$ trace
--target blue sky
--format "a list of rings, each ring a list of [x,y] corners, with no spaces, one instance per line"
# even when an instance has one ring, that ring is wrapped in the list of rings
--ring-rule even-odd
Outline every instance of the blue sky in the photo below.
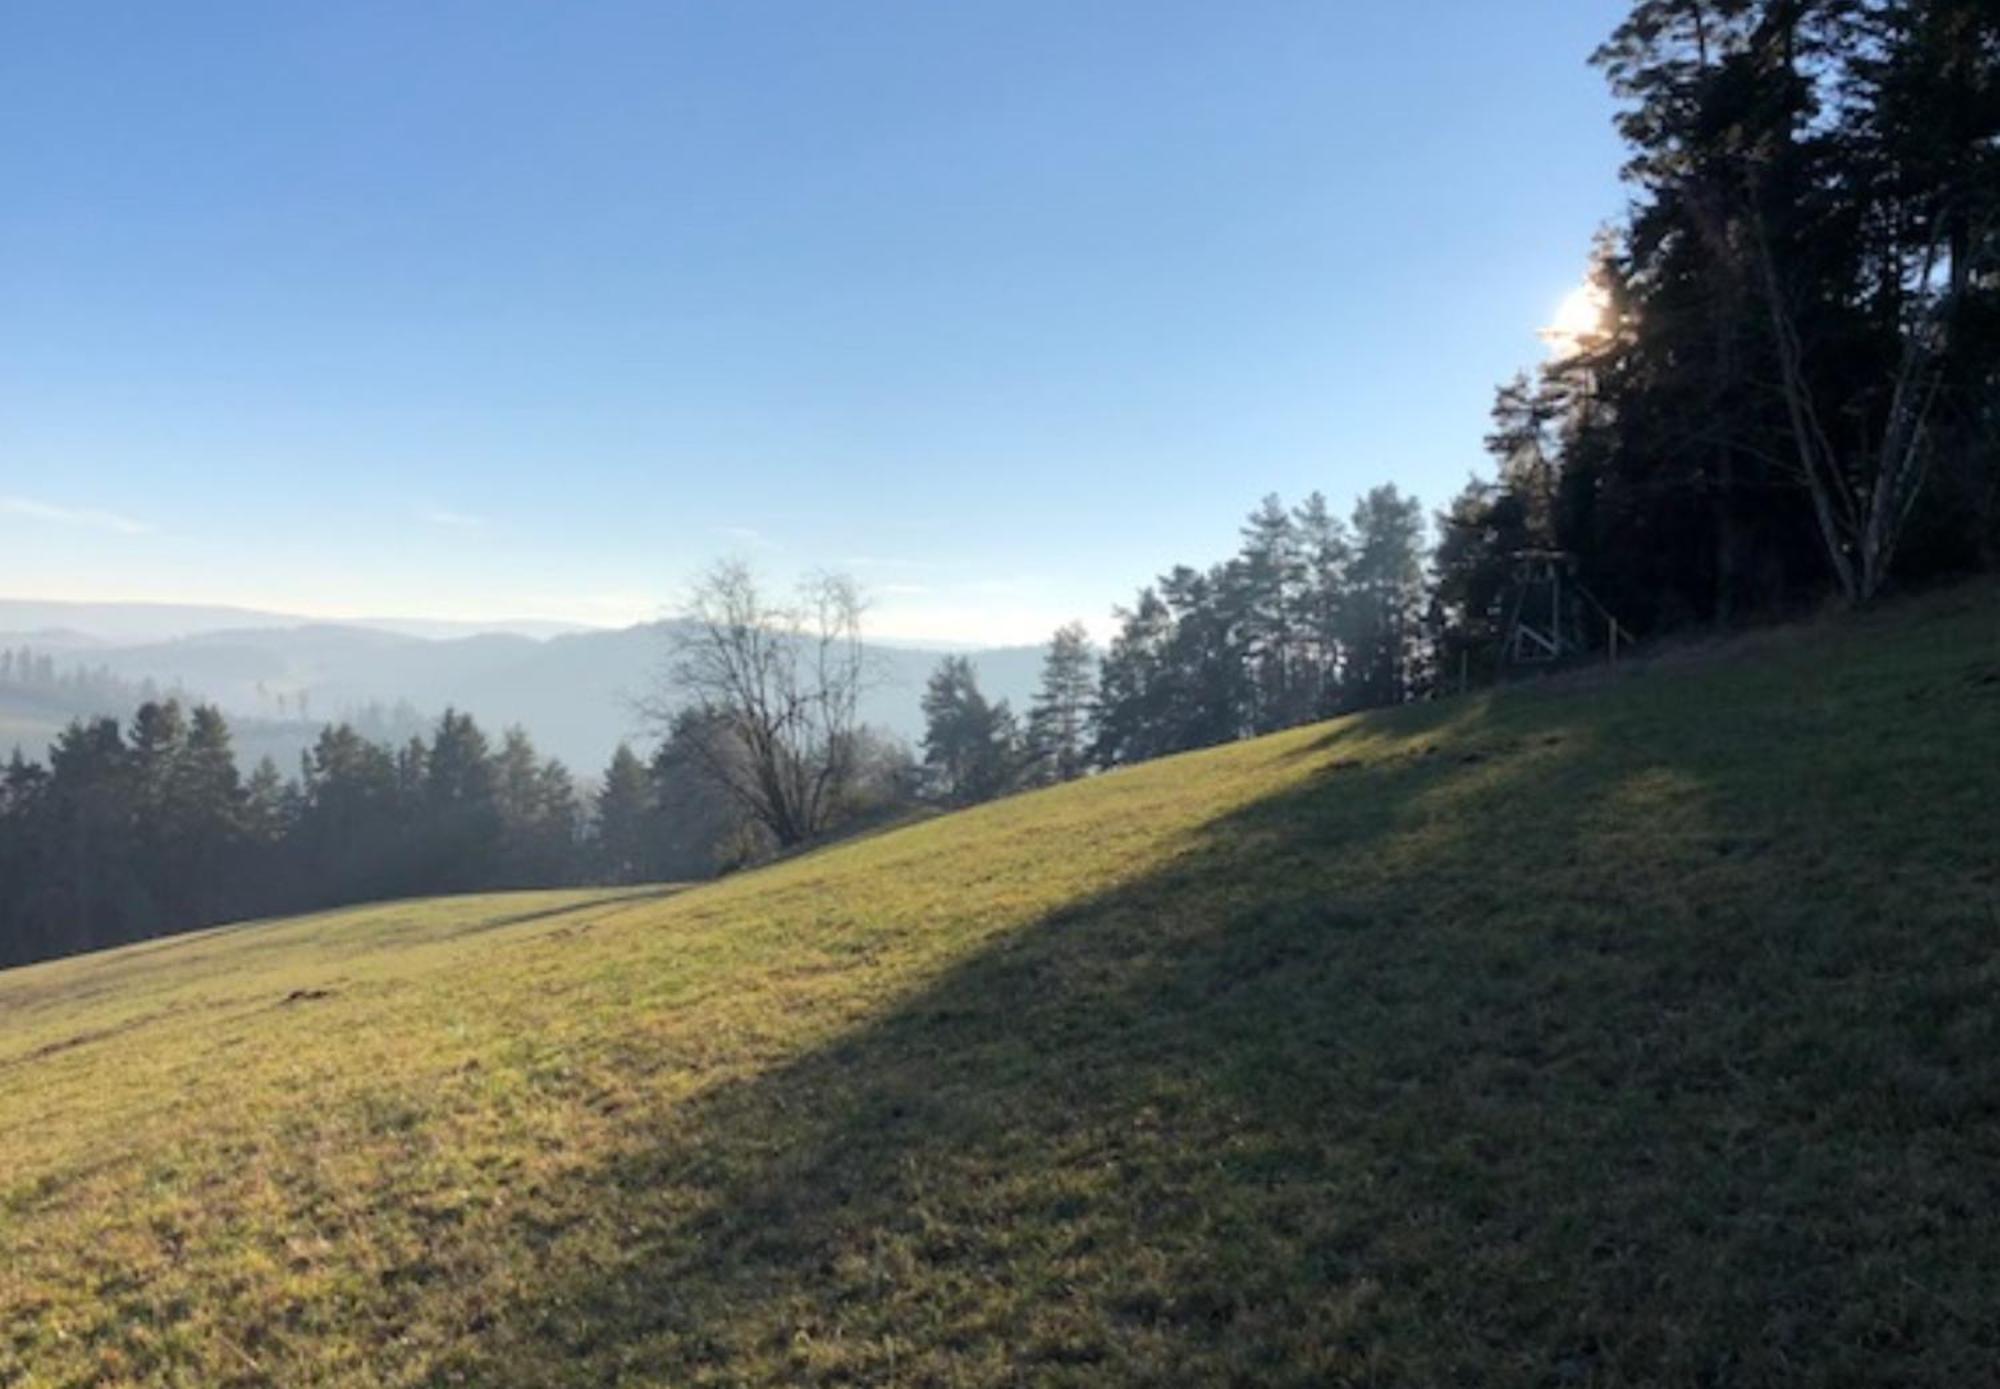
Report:
[[[98,4],[11,5],[0,35],[0,595],[225,602],[321,613],[635,621],[670,606],[693,570],[725,552],[747,555],[777,580],[814,565],[850,568],[873,590],[882,634],[1033,641],[1070,615],[1093,622],[1169,563],[1219,559],[1261,494],[1324,491],[1343,507],[1365,486],[1392,479],[1437,508],[1475,466],[1492,387],[1542,353],[1535,333],[1580,276],[1593,230],[1621,206],[1610,102],[1584,59],[1624,8],[1614,0],[1415,0],[1362,3],[591,3]]]

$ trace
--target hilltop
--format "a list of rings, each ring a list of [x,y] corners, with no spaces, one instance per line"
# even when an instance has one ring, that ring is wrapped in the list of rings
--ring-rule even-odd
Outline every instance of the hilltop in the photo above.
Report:
[[[697,887],[433,899],[233,927],[0,974],[0,1383],[50,1384],[1552,1384],[1983,1381],[2000,1353],[2000,1012],[2000,589],[1987,585],[1605,673],[1339,720],[1020,796]]]

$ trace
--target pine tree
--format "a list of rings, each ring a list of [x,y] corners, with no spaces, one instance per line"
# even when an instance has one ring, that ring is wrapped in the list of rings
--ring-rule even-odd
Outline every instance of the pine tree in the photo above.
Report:
[[[1155,589],[1142,588],[1132,608],[1114,610],[1121,624],[1100,667],[1096,727],[1092,756],[1099,766],[1108,767],[1146,760],[1173,750],[1169,711],[1171,693],[1167,659],[1174,632],[1174,617]]]
[[[423,812],[424,861],[421,871],[426,880],[450,891],[474,890],[493,881],[499,868],[502,817],[495,785],[496,773],[487,738],[470,715],[448,708],[437,725],[428,751]]]
[[[58,872],[49,813],[49,773],[39,765],[26,760],[17,746],[0,777],[0,965],[18,964],[60,952],[62,945],[58,920],[51,908]]]
[[[1214,746],[1255,732],[1256,697],[1248,636],[1247,595],[1236,579],[1237,565],[1225,564],[1203,571],[1181,564],[1160,578],[1160,591],[1174,621],[1166,656],[1166,745],[1169,752]]]
[[[1097,662],[1083,625],[1072,622],[1057,630],[1051,639],[1044,660],[1038,692],[1029,710],[1026,737],[1026,757],[1033,779],[1042,784],[1072,780],[1087,770]]]
[[[1242,640],[1251,675],[1249,726],[1259,733],[1287,727],[1311,716],[1313,682],[1309,668],[1304,630],[1298,622],[1307,571],[1296,520],[1276,495],[1268,495],[1245,523],[1241,553],[1229,574],[1242,615]]]
[[[274,760],[267,755],[260,758],[244,786],[241,819],[243,837],[249,853],[268,871],[272,866],[271,859],[295,828],[296,801],[295,789],[287,786]]]
[[[75,721],[65,729],[51,749],[46,828],[52,864],[50,915],[60,922],[70,949],[95,949],[135,937],[152,923],[134,843],[135,809],[139,801],[134,763],[114,718]]]
[[[921,703],[927,726],[923,740],[924,759],[940,798],[961,806],[987,800],[1013,789],[1019,774],[1021,760],[1015,721],[1006,701],[989,702],[978,687],[976,671],[967,657],[944,657],[930,678]]]
[[[170,774],[170,790],[165,811],[179,889],[170,904],[175,921],[207,924],[224,919],[228,905],[242,896],[237,880],[244,833],[244,795],[225,718],[214,706],[195,705],[183,746]]]
[[[303,760],[297,836],[301,868],[316,901],[348,901],[390,895],[421,879],[411,868],[426,846],[413,842],[397,790],[395,762],[387,750],[362,738],[351,726],[344,723],[324,728]]]
[[[1340,706],[1339,689],[1343,674],[1343,596],[1352,549],[1344,524],[1331,510],[1323,494],[1315,491],[1292,514],[1301,574],[1293,602],[1292,628],[1299,644],[1301,669],[1299,699],[1302,718],[1331,716]]]
[[[744,756],[728,723],[695,707],[677,712],[648,769],[652,785],[652,827],[648,834],[659,875],[669,880],[701,878],[759,861],[779,847],[760,820],[713,770],[720,762]]]
[[[1435,646],[1439,678],[1448,689],[1459,681],[1486,683],[1497,674],[1506,618],[1505,601],[1513,583],[1519,554],[1538,547],[1526,499],[1510,488],[1474,478],[1438,518],[1439,541],[1431,557],[1431,601],[1426,623]]]
[[[585,841],[585,810],[574,779],[565,765],[559,759],[547,758],[538,766],[535,783],[532,851],[530,857],[531,873],[525,878],[525,886],[564,885],[583,878],[582,852]]]
[[[652,841],[655,809],[652,781],[644,764],[623,741],[613,754],[595,799],[595,843],[598,871],[614,884],[646,881],[656,858]]]
[[[1424,517],[1416,498],[1405,498],[1392,484],[1372,489],[1357,504],[1352,521],[1355,551],[1349,571],[1346,598],[1346,644],[1351,654],[1351,673],[1344,692],[1352,708],[1401,703],[1417,690],[1421,635]]]
[[[149,701],[139,706],[131,722],[126,760],[130,784],[131,841],[126,846],[134,889],[124,906],[125,911],[140,918],[127,929],[149,935],[154,921],[173,918],[191,887],[172,840],[175,822],[174,773],[183,754],[187,731],[186,715],[177,700]]]

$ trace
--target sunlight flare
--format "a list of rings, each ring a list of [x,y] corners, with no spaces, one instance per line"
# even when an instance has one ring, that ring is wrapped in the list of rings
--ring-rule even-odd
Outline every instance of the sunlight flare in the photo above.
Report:
[[[1573,355],[1604,334],[1609,327],[1609,304],[1603,289],[1594,283],[1586,282],[1572,289],[1560,302],[1551,321],[1538,334],[1548,346],[1552,356],[1561,357]]]

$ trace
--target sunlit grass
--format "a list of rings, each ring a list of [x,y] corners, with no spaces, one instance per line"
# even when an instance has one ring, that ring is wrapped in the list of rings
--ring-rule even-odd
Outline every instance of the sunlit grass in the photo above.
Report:
[[[1487,1383],[1979,1382],[2000,1354],[2000,1223],[1989,1198],[2000,1137],[2000,597],[1981,588],[1620,678],[1354,718],[986,806],[700,888],[524,894],[400,903],[224,930],[0,974],[0,1384]]]

